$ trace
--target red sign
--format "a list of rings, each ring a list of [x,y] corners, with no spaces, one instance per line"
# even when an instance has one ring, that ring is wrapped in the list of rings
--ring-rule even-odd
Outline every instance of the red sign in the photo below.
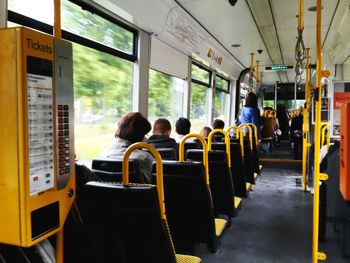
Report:
[[[334,95],[334,109],[340,109],[342,103],[346,102],[350,102],[350,92],[335,92]]]

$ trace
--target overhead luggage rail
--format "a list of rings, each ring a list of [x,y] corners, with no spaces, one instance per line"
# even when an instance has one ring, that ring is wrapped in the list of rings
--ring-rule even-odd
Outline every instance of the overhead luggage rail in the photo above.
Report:
[[[158,263],[168,262],[171,263],[181,263],[190,262],[197,263],[202,261],[197,257],[176,254],[171,235],[169,231],[165,207],[163,181],[163,171],[162,160],[160,155],[154,147],[143,142],[132,144],[126,151],[123,159],[122,174],[122,184],[95,182],[86,183],[85,194],[90,207],[89,213],[86,219],[87,225],[91,234],[91,242],[92,248],[90,252],[92,261],[97,262],[108,262],[121,260],[133,263],[139,262]],[[154,157],[156,161],[156,185],[142,184],[134,184],[129,182],[129,157],[134,150],[142,148],[147,149]],[[114,227],[118,225],[122,227]]]

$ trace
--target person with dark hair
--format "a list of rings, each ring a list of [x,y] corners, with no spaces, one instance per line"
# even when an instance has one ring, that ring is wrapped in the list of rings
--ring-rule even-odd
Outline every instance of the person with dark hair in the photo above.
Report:
[[[297,110],[296,116],[293,117],[291,121],[290,134],[291,138],[291,142],[293,142],[293,151],[294,159],[299,161],[302,157],[302,136],[303,116],[303,111],[302,109],[298,111]]]
[[[257,127],[258,134],[257,134],[259,142],[261,140],[260,129],[260,112],[257,106],[257,97],[255,93],[251,92],[247,94],[245,106],[241,109],[241,114],[240,112],[239,118],[237,122],[237,125],[251,123],[255,124]]]
[[[153,135],[148,138],[146,142],[157,148],[172,148],[176,149],[177,147],[176,141],[172,138],[170,138],[171,130],[171,125],[169,121],[165,118],[159,118],[154,122],[153,129]]]
[[[176,131],[178,134],[176,141],[177,143],[181,142],[182,138],[186,135],[190,133],[191,123],[187,118],[181,117],[176,121],[175,125]]]
[[[209,135],[212,130],[210,127],[206,126],[205,126],[201,129],[200,134],[204,139],[207,139]]]
[[[224,129],[225,125],[224,121],[220,119],[215,119],[212,124],[213,129]]]
[[[131,144],[144,141],[145,136],[151,129],[151,125],[147,119],[143,117],[142,113],[136,112],[130,112],[121,118],[118,124],[117,130],[115,134],[115,138],[113,142],[109,148],[102,152],[100,157],[105,158],[113,159],[122,160],[126,150]],[[145,151],[137,149],[132,153],[130,157],[134,159],[138,160],[140,171],[146,181],[149,182],[151,181],[151,175],[152,163],[154,160],[153,156],[149,153]]]

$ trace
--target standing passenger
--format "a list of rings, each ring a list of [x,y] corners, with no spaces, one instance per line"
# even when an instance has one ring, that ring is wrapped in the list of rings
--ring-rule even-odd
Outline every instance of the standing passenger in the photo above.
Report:
[[[242,108],[237,125],[244,124],[252,123],[256,125],[258,134],[254,136],[258,136],[258,141],[260,142],[261,141],[260,128],[260,112],[257,106],[257,97],[255,93],[251,92],[249,92],[246,98],[246,102],[244,107]]]
[[[137,112],[130,112],[121,118],[118,124],[117,130],[115,134],[115,138],[110,147],[101,153],[101,158],[107,158],[111,159],[122,160],[124,156],[125,151],[131,144],[144,141],[145,135],[151,130],[151,126],[147,119],[143,117],[141,113]],[[142,150],[138,149],[134,150],[130,157],[137,160],[139,165],[140,171],[143,177],[147,182],[151,182],[151,175],[152,163],[154,160],[153,156],[149,153]]]

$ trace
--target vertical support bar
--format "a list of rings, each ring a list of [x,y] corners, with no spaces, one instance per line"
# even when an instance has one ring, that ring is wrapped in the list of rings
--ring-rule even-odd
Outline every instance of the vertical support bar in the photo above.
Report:
[[[294,91],[294,95],[293,108],[296,109],[297,109],[297,84],[295,81]]]
[[[256,80],[258,84],[259,82],[259,69],[258,71],[259,64],[259,60],[257,60],[256,63]]]
[[[307,155],[308,149],[308,135],[309,127],[308,123],[309,113],[309,73],[310,75],[309,69],[310,71],[309,64],[309,52],[310,48],[306,48],[306,72],[305,93],[305,102],[306,100],[305,106],[303,112],[303,142],[302,163],[302,176],[303,190],[307,192],[307,171],[308,153]]]
[[[279,82],[275,82],[275,90],[274,103],[274,107],[276,111],[277,109],[277,83]]]
[[[7,0],[2,0],[4,1],[0,1],[0,28],[6,28],[7,26]]]
[[[62,228],[56,235],[56,263],[63,263],[64,252],[63,245],[63,226]]]
[[[317,56],[317,65],[316,88],[314,91],[314,96],[316,104],[315,117],[315,133],[314,162],[314,185],[313,208],[313,235],[312,258],[312,262],[317,263],[319,259],[325,259],[325,254],[318,252],[319,244],[319,201],[320,191],[319,187],[320,175],[320,143],[321,121],[321,95],[322,61],[321,34],[321,24],[322,15],[321,17],[322,7],[322,0],[317,0],[316,38]]]
[[[54,37],[60,39],[61,37],[61,0],[54,0]]]
[[[303,31],[304,27],[303,15],[304,11],[303,8],[304,10],[304,2],[303,0],[299,0],[299,8],[298,23],[298,31]]]
[[[184,99],[183,112],[183,116],[189,119],[190,119],[190,113],[191,95],[191,89],[192,65],[192,59],[189,55],[188,60],[188,75],[186,83],[187,85],[184,91]]]
[[[149,76],[150,50],[150,41],[151,39],[149,34],[139,29],[138,40],[138,60],[134,62],[133,79],[133,99],[132,110],[135,112],[139,112],[143,114],[147,119],[148,109],[148,102]]]
[[[249,72],[250,76],[253,76],[254,66],[254,61],[253,63],[254,59],[254,53],[250,53],[251,57],[250,64],[250,71]]]
[[[208,97],[208,102],[206,107],[210,107],[209,108],[209,109],[207,108],[208,114],[207,121],[207,125],[210,126],[214,118],[215,104],[215,95],[216,85],[215,81],[216,77],[216,72],[214,71],[212,71],[211,77],[211,81],[210,83],[211,87],[209,88]]]

